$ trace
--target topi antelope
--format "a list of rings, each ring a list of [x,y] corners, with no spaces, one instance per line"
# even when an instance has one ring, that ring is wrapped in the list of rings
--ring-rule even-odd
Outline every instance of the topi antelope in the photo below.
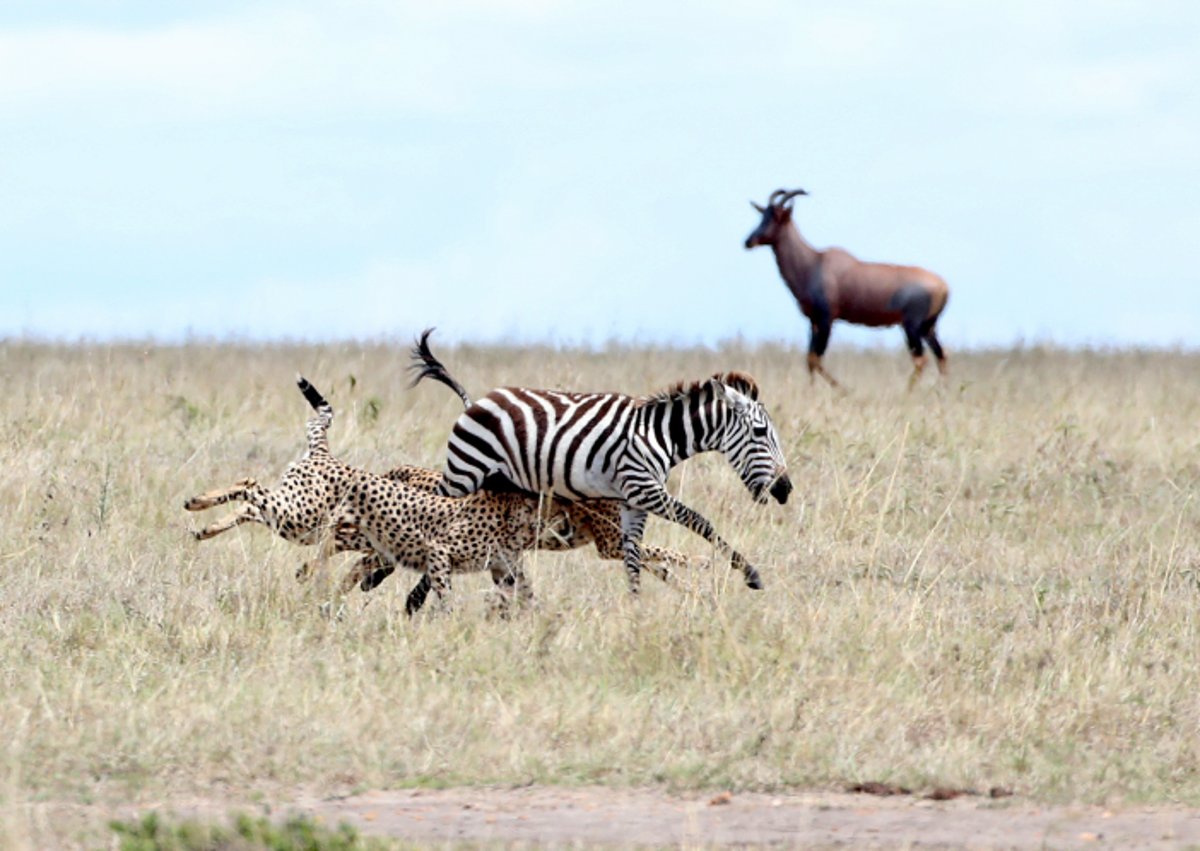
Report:
[[[902,324],[915,367],[908,386],[913,387],[926,364],[923,341],[929,344],[942,374],[946,372],[946,357],[934,329],[948,298],[948,287],[942,278],[922,268],[860,261],[843,249],[833,247],[820,252],[806,241],[792,222],[792,198],[808,194],[804,189],[778,190],[770,194],[766,207],[750,202],[763,217],[759,225],[744,241],[747,249],[766,244],[773,248],[780,273],[812,327],[807,362],[810,378],[818,372],[836,388],[839,384],[820,363],[828,344],[832,325],[835,319],[875,327]]]

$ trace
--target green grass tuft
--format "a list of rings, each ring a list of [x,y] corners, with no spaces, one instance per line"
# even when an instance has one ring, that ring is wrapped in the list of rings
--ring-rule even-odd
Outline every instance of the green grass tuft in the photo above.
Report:
[[[244,814],[235,816],[231,827],[225,827],[192,820],[170,823],[152,811],[137,822],[112,821],[109,827],[116,833],[121,851],[387,851],[399,846],[379,839],[362,837],[353,827],[344,824],[335,829],[326,828],[305,817],[292,817],[279,825],[264,817],[255,818]]]

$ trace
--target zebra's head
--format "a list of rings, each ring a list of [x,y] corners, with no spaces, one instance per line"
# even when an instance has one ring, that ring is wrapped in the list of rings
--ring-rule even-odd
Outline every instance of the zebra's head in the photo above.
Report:
[[[723,404],[728,413],[719,450],[725,455],[757,502],[766,503],[769,495],[781,504],[786,502],[792,489],[781,447],[778,433],[765,407],[757,398],[757,386],[749,376],[734,372],[715,375],[709,382],[715,401]]]

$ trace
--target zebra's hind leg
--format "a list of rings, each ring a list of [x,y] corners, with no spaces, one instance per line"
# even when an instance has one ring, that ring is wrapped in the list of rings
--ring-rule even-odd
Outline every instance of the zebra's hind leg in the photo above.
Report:
[[[640,587],[640,572],[642,564],[641,545],[647,514],[645,510],[626,504],[620,510],[624,563],[627,573],[628,586],[631,593],[638,594]]]

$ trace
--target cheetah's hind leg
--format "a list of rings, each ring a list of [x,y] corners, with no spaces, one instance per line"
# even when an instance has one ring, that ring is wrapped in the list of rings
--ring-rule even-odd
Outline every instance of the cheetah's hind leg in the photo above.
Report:
[[[430,591],[435,589],[429,573],[422,573],[421,577],[410,591],[406,599],[405,608],[406,615],[413,616],[423,607]],[[441,586],[437,592],[440,599],[444,593],[449,591],[451,587],[450,577],[446,574],[441,581]]]
[[[523,607],[532,603],[534,596],[528,580],[523,571],[519,556],[510,561],[502,560],[490,567],[491,576],[497,591],[491,609],[492,613],[506,620],[510,616],[513,604]]]
[[[349,592],[357,585],[362,592],[369,592],[373,590],[395,571],[395,565],[385,565],[376,552],[370,552],[360,558],[343,579],[342,588],[343,592]]]

